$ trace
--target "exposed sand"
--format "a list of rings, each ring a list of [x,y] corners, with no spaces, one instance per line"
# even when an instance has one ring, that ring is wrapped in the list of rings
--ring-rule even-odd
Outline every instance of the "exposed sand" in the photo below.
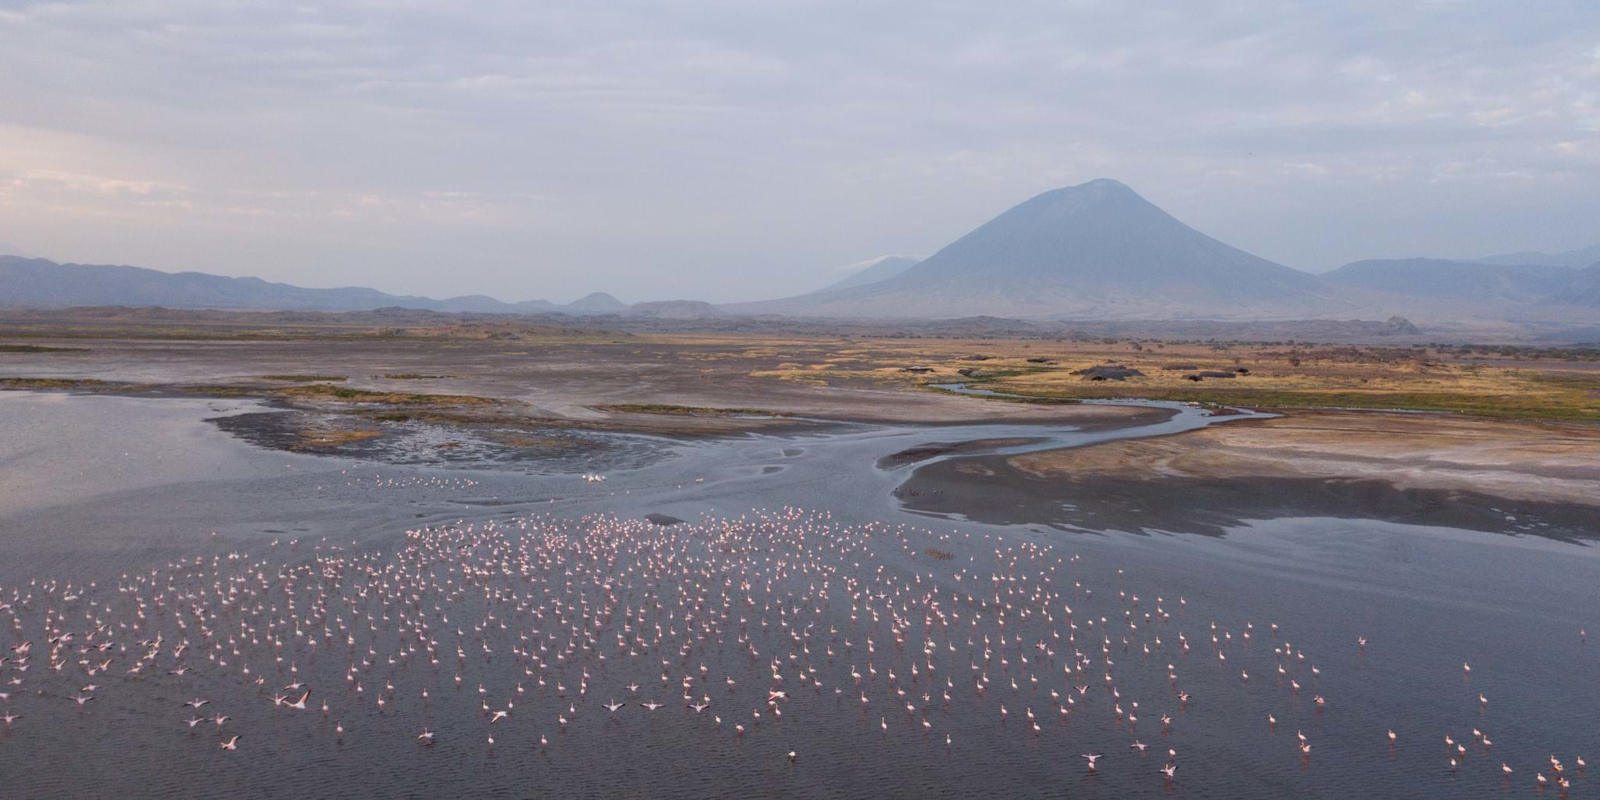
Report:
[[[919,468],[895,493],[910,510],[939,515],[952,514],[995,524],[1047,524],[1089,529],[1152,530],[1215,534],[1248,520],[1288,516],[1363,518],[1567,539],[1600,539],[1600,430],[1591,425],[1503,422],[1442,416],[1335,412],[1297,412],[1291,417],[1261,421],[1240,421],[1161,438],[1129,440],[1015,456],[953,459]]]
[[[1600,425],[1497,421],[1430,414],[1298,411],[1282,418],[1230,423],[1171,437],[1120,441],[1076,449],[1041,452],[1011,458],[1010,464],[1030,476],[1046,479],[1089,475],[1147,480],[1162,476],[1208,479],[1261,477],[1363,479],[1384,480],[1398,488],[1475,491],[1519,500],[1600,503]]]

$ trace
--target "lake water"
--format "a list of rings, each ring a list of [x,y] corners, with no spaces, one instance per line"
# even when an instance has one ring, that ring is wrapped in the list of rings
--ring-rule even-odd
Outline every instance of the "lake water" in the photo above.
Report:
[[[993,439],[992,453],[1177,431],[1214,421],[1193,408],[1140,430],[1090,432],[1032,426],[842,426],[819,433],[628,445],[558,469],[383,464],[260,449],[206,420],[271,410],[253,403],[0,392],[0,693],[0,713],[19,717],[0,733],[0,796],[699,796],[1470,797],[1538,796],[1533,777],[1560,757],[1576,798],[1600,791],[1576,757],[1600,758],[1600,652],[1579,631],[1600,632],[1600,557],[1584,544],[1355,519],[1293,518],[1253,521],[1215,537],[988,526],[903,513],[891,493],[911,468],[878,468],[883,457],[928,444]],[[305,712],[273,703],[293,683],[311,690]],[[659,528],[637,520],[654,512],[690,522]],[[686,677],[691,697],[711,700],[702,714],[680,699]],[[189,698],[209,699],[192,729]],[[1157,771],[1176,750],[1174,779]],[[1080,754],[1104,754],[1092,774]],[[483,707],[511,712],[492,724]],[[238,734],[237,752],[216,746]]]

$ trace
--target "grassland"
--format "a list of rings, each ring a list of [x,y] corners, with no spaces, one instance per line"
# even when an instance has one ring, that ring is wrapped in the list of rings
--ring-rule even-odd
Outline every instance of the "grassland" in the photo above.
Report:
[[[109,385],[104,381],[92,379],[43,378],[23,377],[0,377],[0,388],[15,390],[52,390],[56,391],[89,390],[101,388]]]
[[[934,390],[936,384],[956,383],[1021,396],[1010,401],[1041,402],[1137,398],[1270,408],[1347,408],[1436,411],[1500,418],[1600,420],[1600,368],[1563,350],[1557,356],[1524,350],[1508,357],[1498,349],[1126,342],[1033,342],[999,341],[939,342],[908,340],[846,344],[804,360],[793,358],[763,373],[776,379],[824,385],[866,382]],[[1122,380],[1091,380],[1077,372],[1108,364],[1130,367],[1144,374]],[[1192,380],[1188,375],[1227,373],[1235,377]]]
[[[300,431],[296,449],[335,449],[345,446],[382,437],[383,433],[377,430],[334,429],[314,428]]]
[[[278,382],[300,383],[323,382],[342,382],[348,379],[343,376],[308,374],[269,374],[261,376],[263,380]]]
[[[275,387],[249,384],[153,384],[74,378],[0,377],[0,390],[72,391],[120,395],[147,394],[240,398],[280,398],[291,401],[328,402],[351,407],[371,406],[376,408],[403,407],[412,409],[411,413],[385,410],[368,414],[371,418],[386,421],[403,421],[431,413],[439,413],[463,407],[487,407],[499,404],[496,399],[469,395],[404,393],[363,390],[323,383]]]
[[[88,348],[72,347],[58,347],[38,345],[8,344],[0,344],[0,354],[7,353],[50,353],[85,352]]]
[[[597,410],[621,413],[632,413],[701,416],[787,416],[783,413],[754,408],[725,408],[652,403],[637,403],[633,404],[615,404],[596,406]]]
[[[502,317],[476,318],[413,312],[365,312],[356,314],[169,312],[139,309],[88,309],[69,314],[0,318],[0,336],[17,338],[0,371],[13,377],[0,386],[89,390],[93,381],[124,382],[131,373],[152,385],[220,396],[254,395],[399,413],[501,404],[598,425],[595,413],[627,416],[631,425],[655,415],[661,424],[726,425],[759,415],[908,421],[1060,420],[1091,413],[1073,406],[1081,400],[1143,398],[1274,409],[1345,408],[1444,411],[1486,418],[1600,421],[1600,348],[1430,345],[1375,340],[1362,345],[1071,337],[1045,338],[863,333],[865,329],[794,325],[794,330],[636,331],[566,328]],[[959,382],[1017,396],[984,400],[953,396],[933,386]],[[1142,373],[1124,380],[1091,380],[1080,371],[1116,365]],[[396,381],[428,381],[429,393],[394,391]],[[90,346],[72,359],[54,358],[55,348]],[[1189,379],[1221,372],[1234,377]]]
[[[269,393],[280,397],[342,401],[342,402],[402,406],[472,406],[491,405],[495,403],[494,399],[470,395],[404,393],[366,390],[323,383],[308,384],[272,389]]]

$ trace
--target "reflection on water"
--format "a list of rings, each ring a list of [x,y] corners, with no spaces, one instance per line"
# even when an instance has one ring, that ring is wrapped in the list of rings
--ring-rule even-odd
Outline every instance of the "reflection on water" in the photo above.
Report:
[[[633,434],[603,433],[561,428],[514,428],[493,424],[449,425],[409,417],[368,423],[363,430],[373,436],[340,443],[332,451],[343,457],[400,465],[504,467],[530,472],[566,474],[585,466],[604,465],[608,469],[635,469],[667,456],[672,446],[664,438]],[[343,415],[295,410],[272,410],[223,415],[207,421],[246,441],[265,448],[317,453],[316,431],[336,430]]]
[[[207,417],[222,418],[259,411],[260,405],[252,401],[130,398],[107,396],[0,392],[0,512],[80,501],[90,497],[138,488],[156,487],[203,477],[242,479],[271,475],[287,463],[312,464],[316,459],[251,451],[203,420]]]
[[[569,475],[385,465],[256,450],[198,421],[217,410],[124,399],[0,395],[0,457],[10,481],[0,503],[0,637],[12,728],[0,732],[0,769],[8,796],[211,795],[904,796],[1496,796],[1527,793],[1552,752],[1565,761],[1574,797],[1595,787],[1573,759],[1600,752],[1591,714],[1600,658],[1579,630],[1600,630],[1600,568],[1591,547],[1354,520],[1282,519],[1234,529],[1227,538],[1078,535],[906,517],[888,494],[905,471],[875,467],[884,456],[942,440],[1116,436],[1000,425],[962,429],[864,428],[787,438],[760,437],[685,443],[596,484]],[[99,458],[116,451],[163,454],[132,464]],[[1452,770],[1443,736],[1468,748]],[[311,690],[304,712],[272,701],[298,696]],[[1177,751],[1174,781],[1156,772]],[[1079,754],[1104,753],[1093,775]],[[415,741],[424,727],[438,735],[431,748]],[[237,752],[216,747],[237,733]],[[80,446],[50,447],[57,434]],[[1183,414],[1161,425],[1197,424]]]

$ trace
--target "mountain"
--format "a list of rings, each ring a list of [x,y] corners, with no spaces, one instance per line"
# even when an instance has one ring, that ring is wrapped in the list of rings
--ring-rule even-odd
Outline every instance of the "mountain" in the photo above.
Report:
[[[482,294],[442,299],[394,295],[363,287],[320,289],[195,272],[171,273],[137,267],[61,264],[42,259],[0,255],[0,307],[149,306],[195,309],[345,311],[397,308],[445,312],[631,317],[662,322],[720,319],[716,324],[729,329],[763,322],[729,315],[763,315],[915,321],[997,318],[1009,325],[1067,321],[1195,323],[1372,320],[1396,315],[1429,323],[1458,321],[1592,326],[1600,316],[1600,257],[1582,269],[1567,266],[1419,258],[1359,261],[1317,277],[1259,258],[1189,228],[1117,181],[1102,179],[1041,194],[1008,210],[921,261],[889,255],[863,263],[857,272],[826,288],[791,298],[716,306],[688,299],[628,305],[601,291],[564,305],[536,299],[511,304]],[[1582,250],[1542,258],[1566,261]]]
[[[1475,260],[1481,263],[1509,265],[1524,265],[1555,266],[1573,268],[1581,268],[1600,261],[1600,243],[1588,247],[1552,254],[1535,251],[1528,251],[1488,256]]]
[[[245,310],[294,310],[353,311],[392,307],[450,312],[518,314],[563,312],[568,308],[539,299],[510,304],[482,294],[440,300],[424,297],[393,295],[369,288],[355,287],[312,289],[248,277],[236,278],[197,272],[172,273],[132,266],[61,264],[44,259],[0,255],[0,307],[143,306]]]
[[[1433,317],[1505,318],[1577,321],[1594,316],[1587,309],[1600,308],[1600,269],[1595,266],[1582,270],[1561,266],[1492,263],[1438,259],[1412,258],[1352,262],[1322,276],[1329,283],[1356,292],[1366,301],[1388,307],[1424,309]]]
[[[1600,309],[1600,260],[1590,266],[1575,273],[1564,289],[1552,298],[1554,301],[1570,305]]]
[[[138,267],[70,264],[0,255],[0,307],[128,306],[191,309],[301,311],[365,311],[379,308],[493,314],[564,314],[574,316],[610,315],[671,320],[685,320],[724,316],[724,312],[706,302],[689,300],[648,302],[630,306],[603,292],[595,292],[566,305],[537,300],[509,303],[484,295],[469,295],[439,300],[425,297],[393,295],[369,288],[313,289],[249,278],[235,278],[196,272],[171,273]]]
[[[450,302],[417,297],[391,295],[367,288],[310,289],[252,278],[232,278],[196,272],[168,273],[139,267],[60,264],[43,259],[0,256],[0,306],[162,305],[172,307],[200,307],[242,309],[362,310],[387,306],[447,310]],[[482,304],[475,298],[461,298],[467,307]]]
[[[918,263],[918,259],[902,256],[886,255],[864,261],[851,266],[851,273],[846,277],[819,290],[825,292],[856,287],[879,282],[896,276]]]
[[[726,312],[707,302],[691,300],[675,300],[671,301],[660,301],[640,302],[628,308],[626,313],[630,316],[649,317],[659,319],[673,319],[677,320],[694,319],[702,319],[727,316]]]
[[[985,315],[1019,318],[1148,319],[1199,318],[1230,319],[1285,319],[1337,313],[1350,309],[1340,295],[1313,276],[1249,254],[1189,228],[1117,181],[1104,179],[1043,193],[1005,212],[899,274],[870,284],[737,307],[740,311],[826,317],[917,317],[940,318]]]
[[[568,304],[565,308],[569,313],[581,314],[600,314],[621,313],[626,311],[629,307],[608,293],[602,292],[594,292]]]
[[[761,301],[725,304],[719,307],[722,312],[743,315],[807,315],[806,309],[822,306],[836,300],[850,298],[855,289],[880,283],[901,274],[919,262],[915,259],[898,256],[882,256],[853,265],[855,272],[841,280],[822,288],[803,295],[775,301]],[[866,317],[904,316],[867,313],[857,316]]]
[[[1334,284],[1377,292],[1426,298],[1462,300],[1495,305],[1539,302],[1564,290],[1572,277],[1573,270],[1565,267],[1530,265],[1507,265],[1438,259],[1414,258],[1355,261],[1323,275],[1323,279]]]

